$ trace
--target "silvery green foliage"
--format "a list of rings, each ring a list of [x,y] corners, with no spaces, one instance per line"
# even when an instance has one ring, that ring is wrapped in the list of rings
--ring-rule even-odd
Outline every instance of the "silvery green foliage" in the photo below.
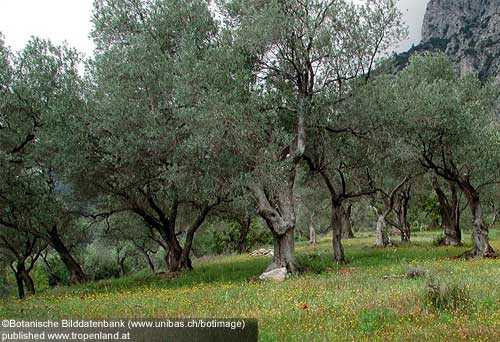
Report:
[[[85,141],[85,164],[78,166],[96,181],[96,186],[114,192],[131,191],[132,196],[143,197],[139,192],[154,193],[156,198],[168,200],[174,187],[189,199],[202,201],[211,194],[203,194],[222,184],[214,184],[216,177],[210,169],[213,164],[207,145],[209,140],[194,135],[200,103],[196,94],[189,91],[195,72],[188,70],[190,63],[195,71],[196,65],[211,46],[216,27],[204,1],[111,1],[96,2],[93,19],[94,27],[92,35],[97,46],[96,57],[89,65],[89,92],[88,97],[92,99],[87,113],[82,119],[79,141]]]
[[[472,182],[478,185],[496,180],[498,176],[499,123],[496,116],[497,103],[499,94],[496,86],[491,83],[482,84],[474,75],[457,76],[450,63],[444,55],[423,55],[412,58],[409,67],[395,77],[389,77],[376,83],[385,98],[381,120],[385,123],[404,146],[405,153],[408,157],[421,161],[428,159],[440,168],[457,168],[462,174],[471,178]]]
[[[75,241],[81,237],[79,230],[73,230],[72,215],[67,214],[71,207],[63,198],[57,174],[61,171],[62,149],[71,133],[67,128],[66,123],[71,122],[82,105],[78,72],[80,57],[76,51],[65,46],[56,46],[42,39],[32,38],[23,50],[13,53],[0,42],[1,69],[0,74],[0,106],[1,110],[0,139],[0,174],[2,179],[0,205],[0,226],[8,227],[12,234],[30,234],[37,238],[48,240],[47,233],[54,225],[60,225],[60,234],[75,237]]]

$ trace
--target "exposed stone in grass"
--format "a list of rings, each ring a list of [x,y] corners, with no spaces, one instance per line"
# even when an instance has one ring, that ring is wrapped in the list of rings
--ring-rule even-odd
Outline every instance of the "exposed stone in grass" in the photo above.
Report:
[[[274,252],[272,249],[262,248],[251,252],[250,255],[251,256],[274,256]]]
[[[287,271],[286,267],[282,267],[284,268],[280,268],[274,269],[270,271],[262,273],[259,277],[260,280],[266,280],[283,281],[286,279],[287,275]]]

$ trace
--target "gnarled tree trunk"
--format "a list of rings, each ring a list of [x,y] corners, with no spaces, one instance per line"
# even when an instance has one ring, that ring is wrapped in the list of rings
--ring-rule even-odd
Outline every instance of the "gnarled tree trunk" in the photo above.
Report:
[[[179,272],[185,270],[191,270],[192,268],[191,261],[188,255],[183,257],[183,249],[178,240],[173,226],[169,224],[163,227],[164,228],[160,230],[160,234],[167,245],[162,247],[166,250],[165,260],[167,269],[170,272]]]
[[[496,257],[497,255],[489,243],[488,231],[488,227],[484,220],[482,210],[479,194],[475,188],[467,181],[460,181],[458,185],[465,195],[468,201],[471,211],[473,219],[472,239],[473,243],[473,248],[471,252],[471,256],[476,258],[491,257]]]
[[[433,176],[432,182],[436,195],[437,195],[444,233],[444,239],[442,244],[448,246],[457,246],[461,245],[461,233],[459,225],[460,221],[460,210],[457,191],[457,186],[452,182],[448,180],[450,195],[450,200],[445,194],[440,187],[438,182],[437,177]]]
[[[351,216],[352,210],[352,204],[349,203],[343,211],[342,228],[342,238],[345,239],[350,239],[355,237],[352,228]]]
[[[273,232],[274,251],[273,260],[271,264],[267,267],[266,272],[277,268],[281,268],[285,267],[288,273],[297,273],[297,266],[295,261],[294,248],[294,229],[290,228],[283,234],[277,234]]]
[[[159,233],[163,241],[160,243],[166,252],[165,259],[168,272],[176,272],[192,269],[192,264],[190,256],[192,245],[195,233],[204,221],[209,211],[221,202],[218,200],[212,204],[202,204],[200,212],[194,223],[190,226],[186,233],[186,238],[183,248],[178,240],[175,230],[179,203],[176,197],[169,208],[170,210],[168,216],[164,211],[156,202],[153,197],[149,197],[148,202],[150,206],[154,211],[158,217],[153,216],[143,208],[136,206],[132,209],[136,214],[142,217],[145,222]]]
[[[180,257],[180,264],[182,268],[187,269],[192,269],[192,264],[190,258],[190,253],[191,253],[194,236],[198,229],[203,223],[210,210],[215,206],[221,202],[218,201],[211,205],[207,204],[203,205],[199,214],[195,221],[189,228],[187,231],[186,236],[185,242]]]
[[[256,197],[258,206],[257,212],[265,221],[273,236],[274,248],[274,253],[273,260],[265,272],[278,268],[286,267],[288,273],[297,273],[298,269],[295,258],[294,242],[295,214],[293,203],[293,181],[291,186],[276,192],[273,198],[268,197],[261,184],[254,185],[252,189]]]
[[[49,240],[48,242],[54,249],[58,254],[62,261],[66,267],[70,274],[70,282],[74,284],[86,282],[87,278],[81,267],[74,257],[73,257],[68,249],[63,242],[60,237],[56,225],[49,232]]]
[[[31,295],[35,295],[35,288],[33,280],[29,274],[25,264],[24,260],[18,260],[15,269],[13,265],[11,266],[14,273],[18,290],[18,295],[19,299],[25,298],[26,292]]]

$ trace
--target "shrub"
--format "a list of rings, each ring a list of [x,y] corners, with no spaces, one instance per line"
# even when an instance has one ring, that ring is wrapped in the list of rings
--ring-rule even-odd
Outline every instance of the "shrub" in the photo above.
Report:
[[[440,280],[433,278],[431,278],[426,282],[424,296],[424,301],[427,306],[436,310],[442,310],[446,311],[451,310],[467,310],[473,303],[468,290],[466,286],[453,283],[446,283]]]
[[[410,265],[406,266],[406,277],[410,279],[413,279],[422,277],[426,276],[428,272],[427,269],[417,265]]]
[[[195,256],[229,254],[238,252],[239,248],[239,242],[241,227],[237,222],[218,221],[210,224],[204,225],[196,235],[193,244],[193,252]],[[251,225],[247,238],[246,245],[247,249],[253,249],[259,246],[272,244],[272,236],[269,230],[255,218]]]
[[[433,245],[437,247],[442,246],[443,246],[445,241],[445,237],[444,235],[440,235],[436,237],[433,240]]]
[[[48,286],[52,287],[60,285],[70,285],[70,275],[67,269],[64,264],[60,259],[60,258],[54,255],[48,255],[46,259],[43,261],[42,266],[46,274],[47,278]]]
[[[113,278],[118,278],[120,275],[120,269],[115,259],[112,254],[114,251],[97,245],[93,245],[88,247],[84,263],[84,268],[88,276],[93,280],[99,280]]]
[[[331,258],[328,254],[322,253],[313,253],[309,254],[300,254],[296,256],[297,262],[300,266],[301,270],[305,272],[309,272],[319,274],[332,267],[332,263]]]
[[[13,287],[11,283],[7,280],[7,275],[0,272],[0,299],[7,298],[13,291]]]

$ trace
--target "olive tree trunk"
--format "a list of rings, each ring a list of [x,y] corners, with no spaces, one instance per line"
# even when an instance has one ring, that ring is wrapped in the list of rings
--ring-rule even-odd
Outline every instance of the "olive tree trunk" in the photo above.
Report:
[[[437,177],[434,176],[432,180],[434,190],[437,196],[438,200],[444,234],[444,238],[442,244],[446,246],[461,246],[461,231],[459,226],[460,222],[460,206],[459,206],[457,186],[453,182],[449,181],[448,182],[450,197],[448,198],[437,182]]]
[[[458,184],[460,188],[464,193],[469,205],[473,219],[472,237],[473,247],[471,252],[471,256],[477,258],[492,257],[496,257],[497,255],[489,243],[488,231],[488,227],[484,220],[479,193],[468,181],[462,181]]]
[[[267,267],[266,272],[277,268],[281,268],[285,267],[288,273],[297,273],[297,266],[295,260],[294,249],[295,251],[294,242],[294,229],[292,228],[287,230],[284,234],[277,234],[273,233],[274,253],[272,263]]]
[[[387,247],[391,245],[390,240],[388,236],[386,227],[385,218],[383,213],[379,213],[378,216],[376,227],[376,238],[374,246],[382,248]]]
[[[246,214],[240,223],[241,227],[240,236],[239,235],[238,245],[238,249],[240,254],[246,252],[248,247],[247,246],[247,239],[250,228],[252,217],[248,214]]]
[[[346,261],[342,244],[342,230],[344,218],[344,210],[340,201],[332,200],[332,208],[331,223],[333,230],[332,238],[333,254],[333,258],[335,262],[340,263],[345,263]]]
[[[16,283],[18,291],[18,298],[20,299],[24,299],[25,297],[25,292],[24,288],[23,279],[20,274],[19,275],[16,271],[14,274],[15,275]]]
[[[345,239],[350,239],[355,237],[352,228],[351,214],[352,212],[352,204],[349,203],[343,211],[342,224],[342,238]]]
[[[162,246],[166,253],[165,256],[166,270],[170,272],[179,272],[185,270],[191,270],[192,268],[191,261],[188,254],[187,258],[183,253],[183,249],[178,240],[176,235],[174,226],[169,223],[163,226],[159,231],[165,243]]]
[[[148,197],[148,202],[151,209],[156,213],[156,217],[147,212],[144,208],[134,207],[133,212],[142,217],[146,224],[157,231],[160,235],[162,239],[160,244],[166,252],[165,259],[166,267],[169,272],[178,272],[186,270],[192,270],[192,263],[190,257],[194,235],[205,219],[211,209],[220,203],[219,198],[215,203],[211,204],[205,203],[201,205],[200,211],[194,223],[187,229],[184,246],[181,245],[177,237],[176,228],[177,215],[179,206],[180,205],[176,197],[170,206],[168,216],[152,197]]]
[[[142,250],[142,248],[140,251],[144,256],[148,265],[152,273],[155,273],[155,265],[149,254],[146,250]]]
[[[49,232],[49,240],[48,242],[54,249],[58,254],[61,260],[64,264],[70,274],[70,282],[74,284],[82,283],[87,281],[87,278],[80,265],[72,255],[69,250],[63,242],[59,234],[56,225]]]
[[[286,267],[288,273],[297,273],[298,269],[295,258],[294,237],[295,219],[295,212],[293,204],[293,181],[291,186],[279,190],[272,198],[268,197],[261,183],[251,186],[257,200],[257,212],[265,221],[273,236],[274,250],[273,262],[267,267],[266,272],[274,269]]]
[[[406,189],[402,189],[396,196],[396,198],[394,210],[396,214],[396,224],[397,222],[396,228],[400,231],[401,235],[401,241],[410,241],[411,237],[411,226],[408,219],[409,202],[411,198],[410,189],[409,185]]]
[[[309,243],[312,244],[316,244],[317,242],[316,233],[314,228],[312,224],[309,227]]]
[[[15,268],[11,265],[16,280],[16,284],[18,289],[18,295],[19,299],[25,298],[26,292],[30,295],[35,295],[35,289],[34,282],[29,273],[26,267],[24,260],[18,260]]]

